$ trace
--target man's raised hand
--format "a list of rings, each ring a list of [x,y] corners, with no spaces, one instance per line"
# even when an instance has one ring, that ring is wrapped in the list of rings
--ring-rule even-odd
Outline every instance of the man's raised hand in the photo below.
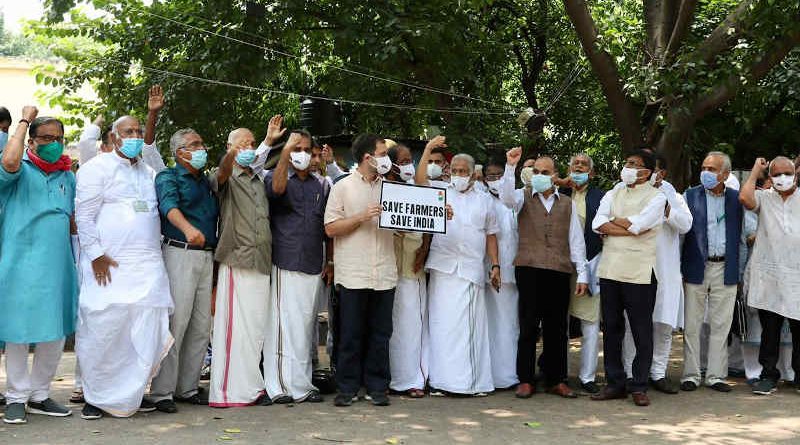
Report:
[[[506,154],[507,164],[512,166],[516,166],[521,158],[522,154],[522,147],[516,147],[509,150]]]
[[[157,84],[150,87],[148,97],[148,110],[152,112],[159,112],[163,107],[165,103],[162,87]]]
[[[265,138],[264,142],[265,142],[267,146],[272,147],[284,134],[287,130],[286,128],[282,128],[283,124],[283,117],[280,115],[274,115],[269,121]]]

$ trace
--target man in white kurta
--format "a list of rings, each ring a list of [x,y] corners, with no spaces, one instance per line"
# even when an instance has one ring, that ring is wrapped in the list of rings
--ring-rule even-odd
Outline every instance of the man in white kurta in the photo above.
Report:
[[[82,416],[87,419],[97,419],[105,412],[117,417],[129,417],[139,410],[145,390],[174,341],[169,330],[169,316],[173,305],[161,250],[160,224],[154,180],[156,172],[138,159],[142,144],[139,122],[130,116],[117,119],[112,129],[113,152],[99,154],[78,171],[76,199],[76,220],[82,251],[81,261],[82,285],[79,301],[79,318],[76,337],[76,350],[82,373],[85,405]]]
[[[740,200],[745,207],[759,215],[758,228],[751,258],[748,279],[748,306],[758,309],[762,329],[759,361],[763,368],[759,380],[753,387],[754,394],[766,395],[775,391],[781,374],[777,366],[779,355],[781,331],[785,318],[789,321],[793,342],[792,367],[795,372],[795,388],[799,382],[797,377],[800,373],[800,297],[797,291],[800,286],[800,217],[800,195],[797,191],[794,164],[786,157],[777,157],[768,166],[763,158],[758,158],[747,181],[741,189]],[[756,180],[767,167],[773,184],[773,189],[755,191]]]
[[[447,194],[447,203],[452,206],[454,216],[447,226],[447,234],[434,234],[426,266],[430,274],[428,291],[429,299],[429,322],[430,344],[429,382],[434,394],[447,393],[481,396],[494,390],[491,361],[485,290],[487,271],[483,260],[488,250],[492,264],[491,272],[495,286],[499,287],[500,270],[496,235],[499,230],[489,194],[474,190],[474,161],[469,155],[457,155],[451,161],[451,180]],[[426,165],[432,147],[428,144],[419,164]],[[422,173],[416,177],[417,184],[426,184],[427,180]]]
[[[503,162],[490,161],[485,168],[486,187],[491,196],[492,208],[500,230],[497,234],[501,277],[505,277],[498,292],[487,278],[486,291],[486,302],[489,325],[489,338],[493,347],[491,352],[492,374],[495,388],[509,388],[519,383],[516,370],[517,346],[520,332],[518,306],[519,295],[515,279],[514,262],[517,252],[518,237],[517,222],[517,211],[506,206],[499,198],[500,188],[505,167]],[[486,264],[487,271],[492,264]]]
[[[692,215],[682,196],[676,192],[672,184],[664,180],[667,172],[663,158],[657,156],[657,168],[652,182],[666,198],[667,204],[664,214],[664,221],[656,238],[656,262],[655,273],[657,281],[657,291],[653,317],[653,358],[650,370],[650,384],[658,391],[670,394],[677,394],[677,387],[668,380],[666,375],[672,341],[672,330],[682,325],[683,291],[683,283],[680,268],[680,237],[691,228]],[[635,355],[635,347],[629,324],[626,319],[626,333],[623,347],[624,353],[624,362],[627,376],[632,379],[632,366]],[[619,183],[616,188],[622,188],[625,184]]]

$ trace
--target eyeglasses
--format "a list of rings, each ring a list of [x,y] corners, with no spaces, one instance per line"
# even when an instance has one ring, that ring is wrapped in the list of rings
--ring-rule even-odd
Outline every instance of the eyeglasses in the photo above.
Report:
[[[501,179],[503,176],[503,174],[489,174],[491,175],[486,175],[485,177],[487,181],[492,181]]]
[[[629,161],[631,160],[627,161],[626,161],[624,165],[626,167],[640,169],[645,169],[646,167],[644,165],[636,163],[635,161]]]
[[[46,143],[51,143],[57,141],[62,143],[64,139],[63,135],[37,135],[32,139]]]

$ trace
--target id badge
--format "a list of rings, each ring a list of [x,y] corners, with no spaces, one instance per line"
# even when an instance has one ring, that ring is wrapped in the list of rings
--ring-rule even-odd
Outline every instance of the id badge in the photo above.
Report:
[[[137,200],[133,202],[133,208],[135,212],[148,212],[149,210],[148,206],[146,202],[142,200]]]

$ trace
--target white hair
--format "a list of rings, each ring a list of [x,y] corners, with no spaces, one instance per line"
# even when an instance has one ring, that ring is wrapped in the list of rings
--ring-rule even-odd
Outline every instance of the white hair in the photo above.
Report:
[[[458,160],[462,160],[467,162],[470,172],[470,174],[474,173],[475,169],[475,159],[470,155],[465,153],[461,153],[454,156],[453,157],[450,162],[450,165],[452,165]]]
[[[138,120],[138,119],[130,115],[126,115],[120,117],[113,122],[111,128],[111,133],[115,134],[117,137],[121,137],[120,136],[118,132],[118,126],[123,122],[128,119]]]
[[[589,163],[589,169],[592,170],[594,169],[594,165],[593,160],[587,153],[583,152],[571,156],[570,161],[570,166],[571,166],[575,159],[579,158],[580,157],[584,157],[588,159]]]
[[[778,163],[781,162],[786,162],[792,165],[792,166],[794,170],[794,162],[790,159],[788,157],[782,156],[778,156],[776,157],[770,161],[769,166],[768,173],[771,177],[772,171],[772,167]]]
[[[196,131],[190,128],[183,128],[185,129],[180,129],[173,133],[169,141],[169,144],[172,155],[174,158],[176,155],[177,149],[182,147],[185,141],[185,136],[191,134],[195,134],[199,135]]]
[[[707,157],[712,156],[720,157],[723,161],[722,172],[730,172],[732,168],[732,164],[729,155],[723,152],[717,151],[712,151],[707,154],[706,158]]]

